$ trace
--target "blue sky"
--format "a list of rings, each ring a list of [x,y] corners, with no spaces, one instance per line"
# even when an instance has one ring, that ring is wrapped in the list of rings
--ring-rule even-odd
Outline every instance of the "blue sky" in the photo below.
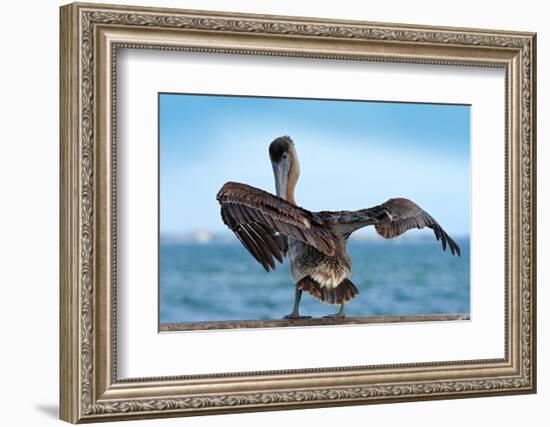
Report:
[[[351,210],[364,208],[381,203],[392,197],[408,197],[433,215],[448,232],[458,236],[469,235],[470,211],[469,191],[470,183],[470,106],[455,105],[233,97],[174,94],[160,94],[160,233],[182,233],[203,228],[216,232],[225,230],[215,196],[221,186],[228,181],[243,182],[274,193],[274,182],[268,151],[269,143],[278,136],[289,135],[294,141],[301,164],[301,173],[296,190],[296,202],[308,210]]]

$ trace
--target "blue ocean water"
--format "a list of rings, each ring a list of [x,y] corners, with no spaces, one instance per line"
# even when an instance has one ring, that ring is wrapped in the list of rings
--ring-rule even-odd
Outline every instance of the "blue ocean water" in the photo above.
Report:
[[[294,298],[294,283],[290,274],[288,259],[273,272],[267,273],[249,254],[238,241],[233,242],[160,244],[160,323],[230,320],[254,320],[279,319],[291,311]],[[350,241],[348,249],[353,261],[352,281],[360,289],[360,294],[346,306],[346,314],[350,316],[470,313],[470,239],[456,239],[462,250],[462,257],[451,256],[449,252],[443,253],[438,243],[433,240],[420,239],[407,241]],[[338,307],[323,304],[304,293],[300,310],[301,314],[318,317],[334,313]]]

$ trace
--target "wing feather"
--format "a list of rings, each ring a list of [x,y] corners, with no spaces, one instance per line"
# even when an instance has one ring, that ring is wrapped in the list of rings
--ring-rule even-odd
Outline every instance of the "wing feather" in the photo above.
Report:
[[[263,224],[255,222],[250,224],[250,227],[255,231],[257,235],[261,237],[261,238],[269,248],[269,253],[276,257],[281,264],[283,262],[283,258],[281,254],[282,245],[278,245],[275,240],[276,236],[273,236],[271,231],[266,227]]]
[[[380,216],[375,226],[377,233],[386,239],[390,239],[398,236],[413,228],[420,229],[427,227],[433,230],[436,240],[440,241],[444,252],[449,246],[452,256],[456,254],[460,256],[460,246],[448,235],[434,218],[415,203],[410,200],[403,198],[395,198],[389,200],[383,204],[374,208],[380,210],[385,214]]]
[[[260,252],[261,258],[267,262],[272,269],[275,269],[275,263],[274,263],[271,249],[264,239],[264,238],[260,232],[259,234],[253,226],[254,223],[243,225],[243,226],[248,233],[251,238],[256,244]]]
[[[275,268],[274,257],[282,263],[286,250],[286,237],[290,237],[308,244],[329,256],[334,255],[335,249],[334,235],[326,228],[322,218],[315,214],[289,203],[285,200],[262,190],[244,184],[228,182],[218,192],[217,199],[221,206],[221,214],[223,222],[235,233],[243,245],[252,255],[268,271]]]
[[[263,260],[261,255],[258,250],[257,245],[253,241],[244,227],[239,227],[239,229],[235,231],[236,236],[237,236],[243,245],[253,256],[257,261],[263,265],[266,270],[268,270],[268,268],[265,260]]]
[[[377,233],[386,239],[392,239],[414,228],[419,229],[427,227],[433,230],[436,240],[440,242],[444,251],[449,247],[452,255],[460,255],[460,246],[449,236],[432,216],[410,200],[403,198],[393,198],[382,204],[366,209],[354,211],[321,212],[317,213],[325,222],[335,235],[346,238],[355,231],[365,226],[374,225]]]

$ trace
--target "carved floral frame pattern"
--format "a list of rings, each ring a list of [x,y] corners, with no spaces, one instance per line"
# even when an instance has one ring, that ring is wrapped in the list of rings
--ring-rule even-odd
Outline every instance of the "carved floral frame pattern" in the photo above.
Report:
[[[61,101],[62,164],[69,172],[62,172],[61,336],[61,418],[73,422],[159,416],[305,407],[464,396],[476,396],[499,393],[527,393],[535,391],[535,117],[535,34],[347,22],[341,22],[255,15],[243,15],[82,4],[64,6],[61,11],[62,31],[62,66],[79,65],[79,75],[62,69]],[[96,199],[95,128],[96,124],[95,51],[96,28],[101,25],[229,33],[290,36],[333,39],[394,42],[404,44],[508,49],[517,53],[520,85],[520,146],[521,166],[519,188],[521,203],[520,216],[521,240],[519,246],[521,289],[518,302],[520,329],[520,374],[504,378],[468,378],[450,381],[412,382],[346,387],[311,388],[173,397],[158,397],[127,399],[98,399],[95,389],[94,371],[97,367],[94,336],[94,318],[96,311],[94,296],[98,284],[95,280]],[[192,50],[254,54],[338,58],[338,55],[256,51],[249,49],[197,49]],[[459,56],[451,61],[393,57],[389,60],[415,63],[457,64],[462,62]],[[177,49],[159,44],[155,49]],[[70,242],[78,242],[78,249],[69,247]],[[364,60],[346,54],[341,58]],[[73,135],[63,129],[64,125],[72,129]],[[112,373],[116,378],[116,361]],[[388,60],[382,57],[371,60]]]

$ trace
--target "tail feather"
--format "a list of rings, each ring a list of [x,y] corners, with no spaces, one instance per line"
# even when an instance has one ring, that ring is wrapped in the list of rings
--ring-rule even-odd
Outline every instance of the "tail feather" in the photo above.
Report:
[[[357,288],[349,279],[345,279],[334,288],[330,288],[325,286],[323,287],[316,281],[309,276],[306,276],[299,281],[296,285],[297,288],[310,294],[321,301],[330,304],[341,304],[352,300],[360,292]]]

